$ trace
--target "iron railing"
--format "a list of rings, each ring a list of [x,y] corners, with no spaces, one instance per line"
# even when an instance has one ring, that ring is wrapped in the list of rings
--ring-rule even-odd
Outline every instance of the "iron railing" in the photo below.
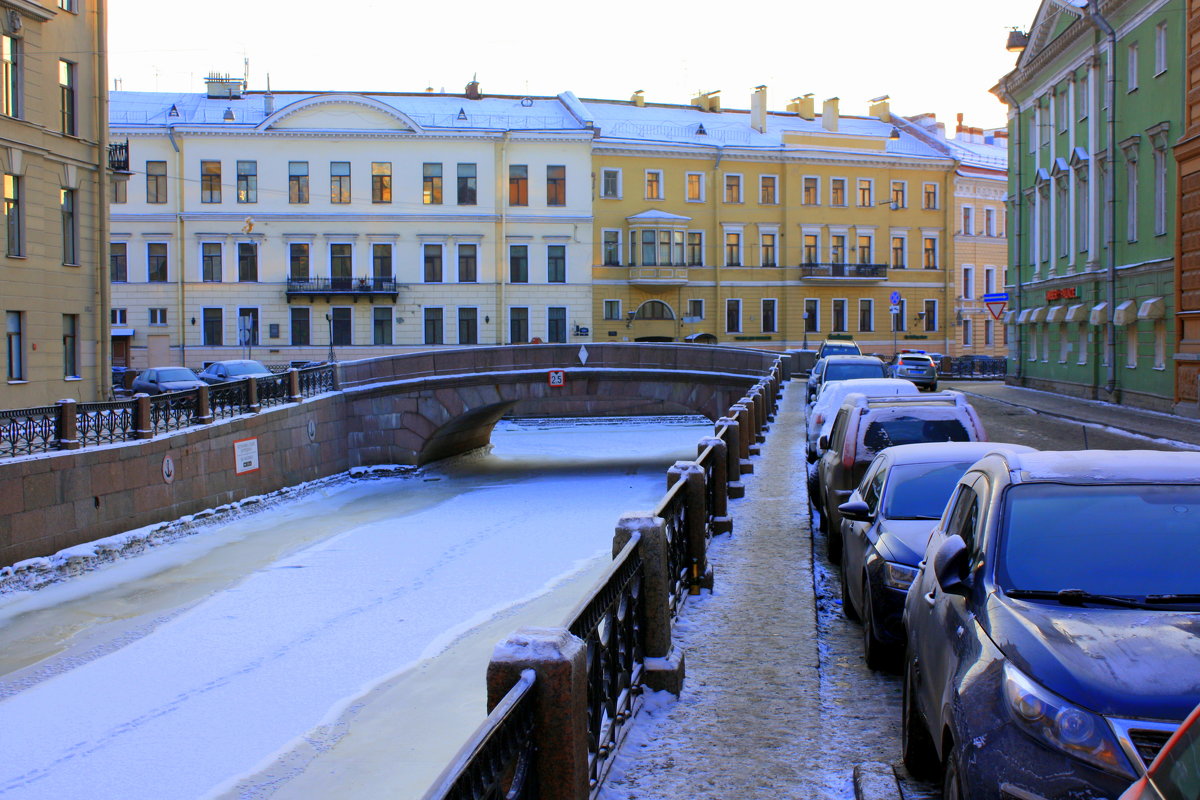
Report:
[[[381,294],[395,296],[399,293],[396,279],[392,277],[379,277],[363,276],[359,277],[304,278],[287,278],[286,293],[289,297],[296,295],[361,294]]]
[[[135,409],[134,400],[99,403],[81,403],[76,406],[77,432],[80,446],[106,444],[127,441],[136,438]],[[154,413],[152,405],[152,418]]]
[[[59,410],[57,406],[45,406],[25,409],[0,410],[0,455],[14,456],[57,449],[59,441],[58,426]]]
[[[939,375],[943,377],[966,379],[974,378],[978,379],[1001,378],[1005,377],[1007,373],[1007,359],[1003,357],[979,356],[969,356],[944,357],[939,365]]]
[[[299,370],[300,393],[302,397],[310,397],[327,392],[336,390],[335,374],[333,367],[317,367]]]
[[[119,173],[130,173],[129,146],[128,138],[124,143],[116,142],[108,144],[108,166],[111,171]]]
[[[257,385],[257,396],[260,407],[264,408],[273,406],[282,405],[290,402],[287,376],[277,374],[267,377],[262,377],[254,379]]]
[[[883,279],[887,278],[888,264],[828,263],[807,263],[800,266],[802,278],[840,278],[863,279]]]
[[[199,402],[199,389],[190,390],[151,397],[150,414],[151,423],[149,430],[156,434],[177,430],[195,424]]]
[[[214,385],[209,389],[209,397],[210,411],[214,420],[232,417],[249,411],[249,393],[245,381],[233,381]]]

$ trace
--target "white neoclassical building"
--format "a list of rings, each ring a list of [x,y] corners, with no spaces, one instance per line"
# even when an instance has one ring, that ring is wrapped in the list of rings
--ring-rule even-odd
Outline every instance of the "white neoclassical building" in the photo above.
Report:
[[[328,358],[345,359],[440,346],[591,340],[591,143],[593,136],[578,101],[568,92],[556,98],[483,97],[473,83],[464,95],[247,92],[241,80],[210,75],[204,94],[112,92],[110,114],[112,141],[129,141],[131,180],[115,186],[111,208],[112,343],[114,363],[140,368],[179,363],[192,366],[245,353],[271,364]]]

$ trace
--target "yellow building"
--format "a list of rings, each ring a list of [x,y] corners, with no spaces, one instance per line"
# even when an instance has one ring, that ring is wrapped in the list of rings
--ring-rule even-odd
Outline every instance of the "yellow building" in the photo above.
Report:
[[[628,102],[582,101],[588,122],[596,132],[593,150],[595,264],[593,286],[594,341],[704,341],[782,349],[812,347],[831,334],[855,338],[865,352],[888,354],[907,346],[945,353],[953,342],[952,245],[949,235],[956,160],[893,122],[885,97],[873,104],[867,117],[841,116],[837,97],[826,101],[818,115],[811,95],[793,100],[785,113],[767,112],[765,87],[752,94],[750,112],[722,110],[717,95],[700,95],[688,106],[650,104],[637,94]]]
[[[20,0],[0,9],[0,177],[4,194],[4,244],[0,254],[0,272],[6,329],[6,383],[0,386],[0,409],[39,406],[64,398],[94,400],[106,397],[110,381],[108,355],[95,344],[108,338],[106,195],[108,182],[105,0]]]

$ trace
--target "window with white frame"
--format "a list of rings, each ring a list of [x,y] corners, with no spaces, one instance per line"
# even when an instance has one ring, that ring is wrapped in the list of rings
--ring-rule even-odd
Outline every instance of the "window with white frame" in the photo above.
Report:
[[[760,265],[764,267],[774,267],[778,265],[776,247],[776,242],[777,234],[773,232],[762,232],[760,235]]]
[[[846,236],[843,234],[831,234],[830,239],[830,264],[846,264]]]
[[[964,265],[962,269],[962,285],[960,288],[962,299],[974,299],[974,269],[973,265]]]
[[[803,316],[805,333],[815,333],[821,331],[820,312],[819,298],[805,298]]]
[[[703,320],[705,315],[704,310],[704,299],[689,299],[687,302],[687,316],[694,321],[698,321]]]
[[[962,207],[962,234],[968,236],[973,236],[975,233],[975,219],[974,208],[968,205]]]
[[[923,236],[923,265],[925,269],[938,269],[939,265],[938,240],[936,236]]]
[[[1167,231],[1167,157],[1164,149],[1156,147],[1153,151],[1154,189],[1154,231],[1156,235],[1164,235]]]
[[[857,236],[856,248],[857,256],[856,262],[861,265],[868,265],[873,263],[873,246],[874,238],[872,233],[859,233]]]
[[[600,198],[621,198],[621,170],[614,168],[605,168],[601,171],[600,194]]]
[[[997,292],[996,283],[996,269],[991,266],[984,266],[984,294],[991,294]]]
[[[1138,47],[1137,43],[1132,43],[1127,46],[1127,67],[1126,71],[1127,91],[1132,92],[1139,88],[1138,63]]]
[[[1133,369],[1138,366],[1138,325],[1136,322],[1125,327],[1125,364],[1127,368]]]
[[[891,260],[890,264],[892,269],[906,269],[906,257],[907,237],[903,235],[893,235],[891,238]]]
[[[734,231],[725,231],[725,266],[741,266],[742,262],[741,245],[741,233]]]
[[[995,345],[994,336],[994,321],[990,319],[984,320],[984,345],[987,347],[991,347]]]
[[[935,299],[925,299],[923,305],[923,313],[922,320],[925,333],[938,331],[938,301]]]
[[[1138,240],[1138,174],[1136,158],[1130,159],[1127,152],[1126,171],[1126,180],[1127,186],[1125,195],[1127,211],[1127,239],[1130,243]]]
[[[621,301],[618,299],[607,299],[603,301],[603,318],[606,320],[619,320],[622,318],[621,313]]]
[[[686,234],[686,264],[689,266],[703,266],[704,244],[704,235],[702,231],[688,231]]]
[[[742,176],[739,174],[727,173],[724,177],[724,203],[735,204],[742,203]]]
[[[621,231],[613,229],[606,229],[602,231],[602,264],[605,266],[620,266],[621,240]]]
[[[1058,255],[1064,257],[1069,255],[1070,247],[1070,228],[1072,220],[1070,214],[1068,177],[1062,174],[1056,180],[1056,237],[1058,245]]]
[[[1068,124],[1068,90],[1065,86],[1053,95],[1053,100],[1055,104],[1055,113],[1057,128],[1060,132],[1066,132]]]
[[[1153,324],[1154,346],[1154,369],[1161,370],[1166,369],[1166,329],[1164,320],[1155,320]]]
[[[726,324],[725,328],[727,333],[737,333],[741,332],[741,300],[736,298],[728,298],[726,301]]]
[[[831,332],[842,333],[847,331],[848,322],[847,319],[847,299],[835,298],[832,303]]]
[[[938,188],[938,184],[934,183],[923,183],[922,209],[927,210],[935,210],[939,207]]]
[[[874,205],[873,192],[873,180],[866,178],[859,178],[857,181],[857,199],[859,207],[870,207]]]
[[[964,318],[961,324],[961,343],[964,348],[972,346],[972,322],[969,316]]]
[[[704,202],[705,198],[705,187],[704,174],[699,172],[690,172],[686,174],[685,198],[687,202]]]
[[[1165,72],[1168,66],[1167,41],[1167,22],[1162,22],[1156,26],[1154,35],[1155,49],[1155,76],[1159,75]]]
[[[660,200],[664,199],[663,172],[660,170],[645,170],[645,199],[650,200]]]
[[[763,205],[774,205],[778,204],[778,196],[777,192],[778,184],[778,177],[774,175],[761,175],[759,182],[759,202]]]
[[[1077,248],[1080,252],[1089,250],[1090,212],[1090,205],[1088,197],[1087,170],[1079,168],[1076,172],[1076,190],[1075,195]]]
[[[681,230],[659,229],[640,229],[631,232],[630,243],[630,266],[682,266],[685,255],[685,232]]]
[[[149,315],[148,324],[154,326],[163,326],[167,325],[167,309],[163,307],[152,307],[148,309]]]
[[[773,333],[777,332],[777,300],[772,298],[765,298],[761,300],[761,333]]]
[[[830,205],[838,207],[847,206],[847,182],[845,178],[830,178],[831,198]]]
[[[891,204],[896,209],[900,209],[907,208],[907,181],[891,181]]]
[[[79,378],[79,315],[73,314],[63,314],[62,319],[63,361],[63,374],[65,378]],[[151,310],[151,324],[155,324],[155,311],[162,311],[162,320],[161,324],[165,325],[165,308]]]
[[[26,378],[24,358],[23,325],[23,312],[10,310],[6,312],[7,330],[7,380],[12,381],[20,381]]]
[[[1085,120],[1089,114],[1089,91],[1088,93],[1089,81],[1088,74],[1086,68],[1078,77],[1075,84],[1075,97],[1076,113],[1079,121]]]
[[[802,183],[802,205],[820,205],[820,198],[819,178],[814,176],[804,176]]]
[[[817,265],[820,261],[820,246],[819,235],[807,233],[803,235],[803,263],[806,265]]]
[[[859,332],[874,332],[874,303],[873,299],[867,298],[859,298],[859,304],[858,327]]]

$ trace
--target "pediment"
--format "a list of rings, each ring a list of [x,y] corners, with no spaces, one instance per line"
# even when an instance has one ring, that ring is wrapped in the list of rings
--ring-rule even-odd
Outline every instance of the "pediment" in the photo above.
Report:
[[[323,95],[298,101],[282,108],[270,116],[259,126],[261,130],[348,131],[370,131],[415,132],[421,130],[413,120],[401,112],[370,97],[353,95]]]

